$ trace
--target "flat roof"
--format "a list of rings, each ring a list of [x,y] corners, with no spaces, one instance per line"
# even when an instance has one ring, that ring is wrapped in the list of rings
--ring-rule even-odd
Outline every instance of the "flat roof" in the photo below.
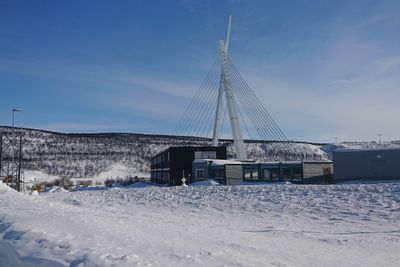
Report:
[[[385,151],[389,151],[393,150],[396,151],[400,151],[400,147],[392,147],[390,148],[366,148],[362,149],[354,148],[340,148],[333,151],[333,153],[352,152],[372,152]]]
[[[219,147],[211,146],[200,146],[202,145],[196,146],[191,145],[189,146],[170,146],[167,148],[161,151],[150,158],[150,160],[157,157],[162,154],[163,154],[172,149],[190,149],[194,150],[196,149],[200,149],[199,151],[203,151],[201,149],[207,149],[216,150],[225,149],[226,151],[226,147],[224,146],[217,146]]]
[[[231,165],[235,164],[236,165],[244,164],[247,162],[243,162],[238,160],[230,159],[231,160],[218,159],[196,159],[192,162],[196,163],[207,162],[212,162],[213,167],[214,166],[219,165]]]
[[[235,165],[256,164],[263,164],[268,165],[268,164],[272,165],[285,164],[292,164],[313,163],[332,163],[332,161],[328,160],[322,160],[316,161],[318,160],[311,161],[313,160],[307,161],[279,161],[263,162],[247,161],[243,161],[232,159],[227,160],[219,159],[196,159],[192,162],[195,163],[208,162],[212,162],[213,167],[214,166],[223,165]]]

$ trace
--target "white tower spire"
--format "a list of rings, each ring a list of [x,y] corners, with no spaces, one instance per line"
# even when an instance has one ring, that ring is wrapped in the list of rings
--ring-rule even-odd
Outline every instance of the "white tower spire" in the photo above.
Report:
[[[214,125],[212,142],[212,146],[218,146],[218,140],[220,135],[221,127],[222,104],[224,90],[222,72],[221,73],[218,96],[217,101],[217,105],[215,119]],[[231,25],[232,17],[231,15],[229,16],[228,27],[226,36],[225,47],[226,54],[227,56],[228,52],[230,37]]]
[[[214,125],[213,140],[213,145],[216,146],[218,145],[218,139],[220,131],[221,125],[222,101],[222,96],[225,92],[226,101],[228,108],[229,115],[232,132],[236,153],[236,158],[242,160],[246,160],[247,158],[242,134],[241,132],[237,106],[234,97],[228,69],[228,60],[227,56],[229,45],[230,34],[231,24],[231,17],[230,15],[228,25],[227,38],[225,44],[223,40],[219,40],[219,46],[221,69],[221,77],[218,96],[218,100],[215,121]]]

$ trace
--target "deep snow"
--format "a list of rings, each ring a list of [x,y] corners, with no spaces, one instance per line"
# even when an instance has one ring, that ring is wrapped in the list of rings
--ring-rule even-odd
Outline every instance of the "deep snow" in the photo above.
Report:
[[[34,196],[19,194],[0,183],[0,266],[44,266],[168,266],[400,266],[400,183],[395,183],[381,184],[350,184],[323,186],[315,185],[285,185],[172,187],[168,188],[154,187],[66,192],[59,190]]]

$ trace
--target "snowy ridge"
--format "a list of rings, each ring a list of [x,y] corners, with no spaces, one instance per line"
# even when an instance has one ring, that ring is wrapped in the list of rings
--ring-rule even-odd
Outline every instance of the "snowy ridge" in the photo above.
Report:
[[[310,186],[292,185],[239,186],[211,187],[175,187],[167,188],[153,187],[88,191],[44,193],[38,196],[23,195],[14,191],[7,190],[0,184],[0,243],[18,252],[19,259],[27,261],[31,257],[44,262],[35,266],[46,266],[46,260],[54,261],[63,266],[151,266],[348,266],[398,266],[400,246],[400,182],[391,184]],[[0,257],[0,266],[5,266],[7,258]]]
[[[210,139],[182,136],[160,135],[125,133],[67,134],[31,129],[17,129],[23,132],[23,167],[27,180],[34,178],[40,181],[52,180],[63,177],[72,178],[90,178],[101,182],[108,178],[143,177],[149,176],[149,158],[171,146],[199,146],[212,144]],[[357,148],[386,147],[400,147],[400,140],[381,144],[362,142],[352,142],[342,143],[338,145],[301,142],[295,142],[292,146],[298,155],[302,155],[307,160],[331,159],[332,151],[338,148]],[[282,150],[278,145],[258,140],[246,140],[246,151],[248,158],[260,161],[277,161],[282,160]],[[227,145],[228,156],[232,157],[234,153],[234,148],[230,140],[222,140],[223,144]],[[0,126],[0,132],[10,132],[10,127]]]
[[[23,132],[23,167],[27,180],[34,178],[43,181],[64,177],[71,178],[92,178],[96,181],[102,181],[108,178],[124,178],[130,176],[144,177],[149,176],[149,158],[171,146],[199,146],[212,144],[210,139],[182,136],[117,133],[79,134],[65,134],[40,130],[18,128],[17,130]],[[278,160],[282,158],[282,150],[277,144],[259,141],[246,140],[246,152],[250,159],[264,160]],[[326,153],[320,149],[322,145],[316,144],[296,143],[292,145],[298,153],[310,159],[323,159],[327,157]],[[228,154],[232,157],[234,150],[231,140],[222,140],[228,147]],[[8,127],[0,127],[0,132],[8,133],[12,130]]]

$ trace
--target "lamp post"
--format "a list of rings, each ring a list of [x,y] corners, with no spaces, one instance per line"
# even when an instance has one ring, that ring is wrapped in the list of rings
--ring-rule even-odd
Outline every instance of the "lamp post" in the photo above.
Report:
[[[14,116],[15,112],[22,112],[22,109],[14,108],[12,110],[12,126],[14,129],[15,121],[15,114]]]

